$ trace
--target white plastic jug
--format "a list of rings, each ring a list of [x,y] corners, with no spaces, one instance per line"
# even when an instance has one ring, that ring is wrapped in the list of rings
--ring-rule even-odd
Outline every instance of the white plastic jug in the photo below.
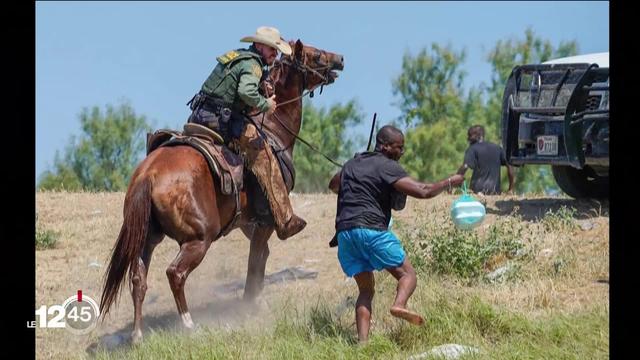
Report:
[[[484,205],[467,193],[466,187],[466,183],[463,183],[463,195],[452,204],[451,211],[451,216],[454,223],[457,228],[465,230],[473,229],[474,228],[481,224],[486,214],[486,211]]]

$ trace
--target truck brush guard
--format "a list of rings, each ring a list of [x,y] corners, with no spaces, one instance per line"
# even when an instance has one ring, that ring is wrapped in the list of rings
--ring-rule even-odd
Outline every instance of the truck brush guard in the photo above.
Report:
[[[599,164],[608,166],[609,68],[599,68],[596,64],[576,63],[573,64],[544,64],[516,66],[512,71],[507,82],[503,98],[502,127],[502,141],[508,163],[513,165],[536,164],[568,165],[581,170],[585,165],[585,156],[587,164]],[[545,141],[550,145],[549,149],[545,148]]]

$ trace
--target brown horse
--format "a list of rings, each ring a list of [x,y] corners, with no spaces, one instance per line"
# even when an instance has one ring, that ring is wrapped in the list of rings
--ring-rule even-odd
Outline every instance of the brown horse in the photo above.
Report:
[[[147,288],[146,279],[153,251],[166,235],[178,242],[180,250],[166,272],[175,301],[184,326],[189,329],[194,327],[185,297],[184,289],[187,277],[201,262],[212,243],[222,236],[221,231],[231,222],[235,212],[235,201],[233,195],[223,195],[220,191],[220,180],[210,174],[207,162],[197,150],[189,146],[159,147],[153,151],[138,165],[133,174],[125,197],[123,213],[123,223],[106,272],[101,302],[102,318],[108,313],[120,290],[128,271],[134,308],[134,328],[132,334],[132,342],[139,342],[142,338],[142,306]],[[282,57],[274,66],[269,75],[279,105],[273,116],[254,116],[254,121],[276,138],[288,154],[292,155],[296,137],[301,127],[302,99],[305,94],[319,86],[332,83],[338,75],[334,70],[343,70],[343,56],[308,46],[298,40],[290,43],[293,49],[292,55]],[[247,274],[243,298],[251,302],[259,295],[263,286],[266,262],[269,255],[268,241],[275,227],[249,217],[254,192],[248,193],[249,187],[245,186],[240,196],[242,214],[233,227],[239,227],[250,240],[250,249]]]

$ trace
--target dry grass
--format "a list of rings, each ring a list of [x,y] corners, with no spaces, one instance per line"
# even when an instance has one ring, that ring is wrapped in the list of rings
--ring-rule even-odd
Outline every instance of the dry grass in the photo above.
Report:
[[[608,281],[609,247],[608,204],[560,198],[503,196],[485,198],[488,214],[478,233],[484,232],[500,218],[517,216],[525,230],[522,241],[531,256],[530,261],[523,262],[515,280],[498,283],[479,282],[472,287],[456,278],[421,274],[417,291],[410,303],[430,308],[443,298],[462,299],[475,296],[487,303],[532,318],[559,313],[571,314],[595,307],[608,307]],[[186,295],[195,322],[217,329],[271,329],[283,313],[313,308],[321,299],[334,308],[336,315],[353,330],[353,309],[349,299],[356,294],[355,284],[342,273],[334,249],[327,245],[333,234],[336,195],[323,194],[295,195],[291,196],[297,213],[309,221],[309,225],[300,235],[283,242],[273,236],[270,242],[271,255],[267,263],[267,274],[289,267],[299,266],[319,272],[317,279],[266,286],[256,313],[238,304],[238,294],[216,294],[212,289],[217,285],[245,278],[249,243],[238,229],[214,244],[202,263],[190,276],[186,285]],[[36,251],[36,305],[60,304],[79,289],[96,300],[100,298],[103,273],[122,221],[123,193],[86,193],[40,192],[35,196],[39,223],[59,235],[55,248]],[[83,358],[90,345],[110,334],[129,334],[134,310],[126,288],[119,302],[105,322],[87,337],[78,337],[59,329],[37,329],[36,334],[37,358]],[[151,331],[172,328],[177,322],[176,307],[164,272],[177,253],[177,243],[166,237],[154,253],[148,277],[148,289],[143,310],[147,336]],[[402,223],[435,227],[448,220],[448,211],[455,195],[443,195],[427,201],[409,199],[406,210],[393,214]],[[394,280],[381,272],[378,282],[372,333],[397,328],[397,321],[384,311],[393,299]],[[544,218],[548,211],[557,214],[563,207],[577,209],[572,218],[559,218],[575,225],[559,225],[558,219]],[[487,271],[501,266],[508,259],[494,258]],[[583,230],[579,225],[587,221],[594,226]],[[554,220],[556,228],[544,227]]]

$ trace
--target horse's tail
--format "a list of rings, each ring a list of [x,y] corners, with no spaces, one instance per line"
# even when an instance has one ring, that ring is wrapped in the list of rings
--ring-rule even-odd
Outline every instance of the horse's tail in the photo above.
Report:
[[[148,178],[132,184],[125,199],[124,220],[116,243],[112,251],[111,259],[105,274],[105,280],[101,300],[100,308],[103,320],[121,289],[122,284],[128,269],[129,277],[137,270],[138,262],[148,234],[151,210],[151,183]]]

